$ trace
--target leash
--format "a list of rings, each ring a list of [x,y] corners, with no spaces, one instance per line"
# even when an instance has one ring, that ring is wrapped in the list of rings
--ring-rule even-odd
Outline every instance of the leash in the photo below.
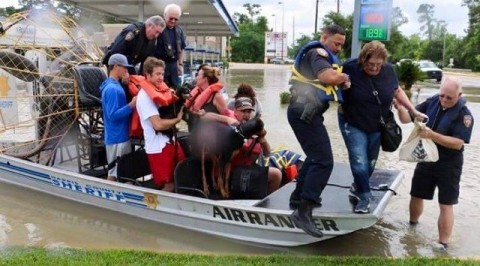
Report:
[[[387,184],[381,184],[375,187],[371,187],[370,189],[374,191],[391,191],[394,195],[398,195],[398,193],[394,190],[390,188]],[[350,189],[351,186],[348,186],[336,184],[328,183],[327,186],[339,187],[340,188]]]

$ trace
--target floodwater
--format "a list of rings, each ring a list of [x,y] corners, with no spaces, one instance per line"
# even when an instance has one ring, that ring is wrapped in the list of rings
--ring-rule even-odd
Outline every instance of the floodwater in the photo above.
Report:
[[[227,254],[246,254],[253,255],[281,253],[315,255],[340,255],[389,256],[398,257],[421,256],[480,257],[480,249],[477,238],[480,234],[480,187],[478,183],[478,171],[480,147],[479,139],[480,127],[476,125],[471,142],[465,149],[465,161],[461,185],[460,203],[454,207],[455,217],[454,231],[448,251],[441,251],[435,244],[437,237],[436,221],[439,212],[436,200],[426,202],[425,211],[418,225],[413,228],[408,225],[408,207],[410,182],[415,164],[398,161],[398,153],[381,153],[377,167],[403,170],[405,179],[385,211],[383,219],[370,228],[358,231],[348,235],[310,245],[292,248],[283,248],[242,243],[162,225],[98,208],[71,202],[37,192],[0,183],[0,249],[16,246],[36,246],[48,248],[58,248],[67,247],[91,249],[131,249],[150,250],[160,252],[177,252]],[[302,152],[286,120],[286,106],[280,105],[280,93],[288,90],[289,69],[283,65],[262,69],[230,69],[223,77],[230,95],[234,94],[236,86],[242,82],[248,82],[254,86],[264,109],[263,117],[268,132],[267,137],[273,147],[286,146],[293,150]],[[335,160],[339,162],[348,162],[347,153],[337,123],[335,105],[325,113],[325,121],[331,138]],[[480,121],[480,89],[464,89],[476,122]],[[420,101],[436,92],[438,85],[423,85],[419,94],[416,89],[412,99]],[[405,135],[409,135],[412,125],[402,125]]]

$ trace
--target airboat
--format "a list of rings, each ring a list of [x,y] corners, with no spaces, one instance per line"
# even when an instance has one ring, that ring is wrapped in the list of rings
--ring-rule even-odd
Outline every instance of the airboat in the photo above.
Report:
[[[262,199],[217,200],[191,193],[171,193],[148,188],[138,185],[104,180],[107,165],[103,140],[103,126],[99,85],[106,77],[104,69],[94,62],[100,62],[103,53],[73,21],[44,10],[14,14],[3,22],[0,31],[0,181],[53,195],[63,199],[104,208],[132,216],[224,238],[269,245],[288,246],[304,245],[351,233],[372,226],[379,220],[390,199],[401,182],[403,175],[400,171],[377,170],[371,179],[373,197],[370,214],[354,214],[348,191],[352,178],[348,164],[336,164],[330,180],[335,183],[328,186],[322,195],[322,207],[314,209],[313,215],[317,225],[325,233],[322,238],[312,237],[294,225],[289,216],[292,212],[288,203],[289,195],[295,186],[294,182],[287,183],[275,192]],[[176,178],[186,174],[177,169],[175,174]],[[127,167],[142,167],[136,164]]]

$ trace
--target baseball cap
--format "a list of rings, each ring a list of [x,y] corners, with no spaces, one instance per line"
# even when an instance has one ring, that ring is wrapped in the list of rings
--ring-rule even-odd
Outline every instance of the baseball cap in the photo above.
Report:
[[[235,109],[242,111],[245,110],[254,110],[253,106],[252,101],[250,98],[246,97],[241,97],[237,99],[236,98],[235,105]]]
[[[112,55],[111,55],[108,61],[108,64],[109,66],[118,65],[125,67],[133,67],[133,65],[128,64],[128,61],[125,55],[117,53]]]

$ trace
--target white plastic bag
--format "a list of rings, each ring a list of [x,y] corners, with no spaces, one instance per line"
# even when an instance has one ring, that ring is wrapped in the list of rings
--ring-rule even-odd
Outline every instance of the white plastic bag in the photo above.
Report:
[[[400,160],[411,162],[435,162],[439,160],[438,150],[433,140],[421,138],[419,135],[419,130],[425,128],[425,123],[419,122],[415,122],[415,126],[408,138],[406,142],[401,145],[399,153]]]

